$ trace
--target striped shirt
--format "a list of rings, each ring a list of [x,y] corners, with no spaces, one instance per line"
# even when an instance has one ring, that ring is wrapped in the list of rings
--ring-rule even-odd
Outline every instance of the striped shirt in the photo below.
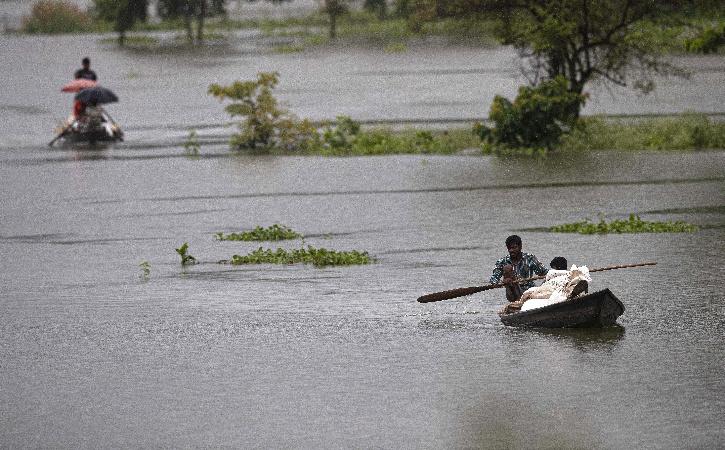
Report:
[[[537,275],[545,275],[549,269],[543,266],[534,255],[522,252],[521,260],[516,264],[512,263],[510,255],[496,261],[490,281],[490,284],[496,284],[501,283],[503,276],[503,267],[506,265],[512,265],[516,277],[521,279],[531,277]],[[534,286],[534,281],[520,284],[522,291]]]

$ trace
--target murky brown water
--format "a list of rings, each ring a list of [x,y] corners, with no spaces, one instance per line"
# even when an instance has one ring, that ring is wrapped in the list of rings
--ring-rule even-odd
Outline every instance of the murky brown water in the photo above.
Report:
[[[200,158],[188,158],[179,144],[189,126],[226,121],[221,106],[204,93],[208,83],[250,77],[260,69],[281,71],[281,96],[300,116],[330,117],[330,110],[360,118],[473,116],[494,92],[509,92],[517,83],[509,68],[497,68],[509,52],[418,50],[400,56],[372,52],[275,56],[254,54],[140,55],[93,44],[82,51],[86,38],[22,38],[2,36],[4,89],[0,96],[3,119],[0,129],[0,251],[5,265],[0,273],[0,447],[343,447],[428,448],[458,447],[651,448],[715,448],[725,439],[721,423],[725,409],[723,264],[725,152],[596,154],[577,160],[418,156],[347,158],[231,156],[223,144],[202,144]],[[496,314],[504,293],[493,291],[424,306],[414,301],[422,293],[486,283],[493,261],[504,254],[503,239],[512,232],[522,235],[525,249],[547,261],[558,254],[591,267],[656,260],[657,267],[595,273],[593,288],[609,287],[627,306],[617,329],[586,331],[531,331],[503,327]],[[103,82],[118,92],[122,101],[108,109],[129,130],[127,143],[105,151],[47,149],[52,123],[64,116],[71,101],[58,91],[84,54],[89,54]],[[304,266],[224,266],[215,262],[256,248],[258,244],[214,241],[213,234],[272,224],[283,223],[306,235],[305,243],[340,250],[365,249],[378,259],[370,266],[320,269]],[[634,212],[649,220],[685,220],[704,226],[693,234],[575,236],[550,234],[528,230],[605,214],[616,219]],[[636,111],[716,108],[714,97],[700,81],[723,73],[703,71],[671,106],[658,97],[638,101]],[[174,250],[185,241],[202,264],[183,269]],[[626,100],[594,100],[591,107],[614,112],[629,108]],[[150,279],[142,281],[139,262],[151,263]],[[717,61],[703,58],[702,66],[716,67]]]

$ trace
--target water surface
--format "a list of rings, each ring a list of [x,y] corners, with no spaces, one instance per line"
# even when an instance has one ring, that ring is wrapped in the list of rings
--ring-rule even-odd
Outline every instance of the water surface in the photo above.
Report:
[[[282,70],[281,94],[299,114],[326,118],[333,109],[361,118],[457,116],[474,113],[487,95],[516,82],[507,69],[491,74],[492,61],[466,49],[450,54],[428,49],[400,57],[370,52],[308,56],[141,55],[92,46],[89,52],[103,81],[118,90],[123,101],[110,109],[128,128],[128,142],[107,150],[48,149],[50,122],[64,115],[69,100],[57,91],[83,52],[68,39],[3,37],[2,70],[9,88],[0,93],[4,119],[0,126],[0,253],[5,264],[0,274],[0,444],[4,447],[234,447],[533,448],[715,448],[725,439],[721,425],[725,409],[723,264],[725,151],[681,153],[598,153],[574,158],[514,159],[474,156],[406,156],[347,158],[234,156],[222,142],[229,130],[203,132],[200,157],[187,157],[180,144],[190,125],[225,121],[220,106],[204,94],[207,83],[248,77],[261,69]],[[520,330],[502,326],[496,313],[505,297],[502,291],[488,291],[465,298],[424,305],[414,302],[423,293],[486,283],[494,260],[505,254],[504,239],[511,233],[521,234],[525,249],[546,261],[557,255],[593,267],[655,260],[655,267],[595,273],[592,289],[610,288],[627,306],[619,327],[603,330]],[[319,269],[308,266],[227,266],[216,262],[255,249],[260,244],[215,241],[212,235],[274,224],[284,224],[306,235],[305,244],[340,250],[368,250],[377,260],[369,266]],[[697,233],[587,236],[544,233],[530,230],[600,215],[613,219],[636,213],[649,220],[684,220],[703,226]],[[696,85],[672,108],[708,107],[706,86]],[[186,241],[201,264],[183,269],[174,250]],[[614,113],[625,107],[618,102],[591,103]],[[643,100],[640,110],[669,108],[655,100]],[[143,280],[140,262],[150,262],[150,278]],[[295,249],[302,241],[278,244]]]

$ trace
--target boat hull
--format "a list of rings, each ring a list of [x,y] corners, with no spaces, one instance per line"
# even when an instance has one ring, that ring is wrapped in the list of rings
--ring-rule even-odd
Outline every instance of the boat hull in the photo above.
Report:
[[[79,131],[72,131],[63,136],[63,140],[67,143],[75,144],[76,143],[88,143],[93,144],[97,142],[100,143],[118,142],[123,140],[123,134],[120,129],[109,132],[106,128],[101,127],[96,129],[81,132]]]
[[[583,327],[604,327],[614,325],[618,317],[624,313],[624,306],[609,289],[599,291],[582,296],[573,299],[539,308],[526,311],[500,315],[502,323],[508,326],[516,326],[554,328]]]

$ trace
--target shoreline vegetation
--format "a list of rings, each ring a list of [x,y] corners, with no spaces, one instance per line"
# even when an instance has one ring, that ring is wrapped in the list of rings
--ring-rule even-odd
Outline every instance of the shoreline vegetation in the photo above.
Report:
[[[598,74],[616,85],[629,86],[626,79],[630,64],[640,57],[639,67],[652,69],[644,77],[632,80],[631,87],[646,93],[655,88],[651,76],[657,73],[679,75],[687,72],[657,58],[668,53],[719,53],[725,45],[725,14],[705,15],[706,9],[648,16],[646,7],[628,29],[625,37],[602,48],[590,46],[568,56],[575,59],[566,71],[568,47],[556,47],[558,42],[581,39],[573,21],[555,29],[563,37],[551,41],[550,36],[521,34],[505,27],[507,21],[490,15],[434,14],[380,17],[369,11],[339,11],[339,20],[324,12],[281,20],[230,20],[221,15],[205,18],[202,12],[194,35],[190,16],[150,24],[141,9],[123,23],[117,21],[125,16],[100,0],[95,1],[97,11],[85,11],[64,0],[41,0],[34,3],[32,14],[23,21],[25,33],[39,33],[119,31],[119,44],[132,49],[194,48],[204,50],[209,45],[228,44],[227,32],[252,28],[271,38],[273,51],[290,54],[316,46],[332,46],[339,49],[351,44],[382,47],[388,53],[406,52],[410,43],[422,41],[491,47],[509,43],[534,60],[531,66],[540,80],[533,86],[521,86],[515,99],[496,96],[489,110],[487,123],[476,123],[469,129],[456,127],[440,130],[410,127],[403,129],[365,126],[346,115],[320,124],[294,115],[282,107],[272,92],[280,80],[277,72],[259,72],[256,80],[241,80],[225,86],[212,83],[207,92],[226,104],[225,109],[240,128],[231,138],[230,147],[236,151],[273,154],[339,156],[402,154],[489,154],[505,156],[543,156],[547,154],[607,150],[611,151],[725,149],[725,121],[715,120],[704,114],[686,113],[673,117],[615,121],[600,117],[582,117],[580,113],[588,99],[584,85]],[[201,145],[193,129],[183,146],[188,156],[200,156]],[[598,19],[596,33],[620,26],[597,14],[588,19]],[[535,14],[529,18],[514,16],[535,28],[546,16]],[[178,31],[171,39],[154,36],[151,32]],[[604,50],[613,53],[585,69]],[[558,11],[541,10],[556,19]],[[591,43],[592,33],[582,41]],[[117,18],[115,25],[108,17]]]
[[[223,15],[206,16],[202,36],[194,45],[201,45],[229,40],[228,34],[234,31],[256,29],[265,37],[286,38],[287,42],[271,46],[271,51],[281,53],[301,52],[313,47],[359,45],[377,46],[390,53],[405,52],[412,43],[431,41],[454,45],[471,45],[489,47],[501,45],[497,32],[496,20],[484,16],[442,17],[431,20],[423,20],[412,17],[400,17],[390,13],[384,19],[369,11],[351,10],[337,18],[335,38],[329,37],[330,20],[328,15],[321,11],[304,16],[281,19],[231,19]],[[672,54],[683,53],[722,53],[725,46],[725,15],[694,14],[690,16],[675,15],[665,24],[645,21],[638,26],[637,32],[641,39],[649,40],[663,52]],[[30,15],[24,17],[20,29],[4,31],[29,34],[61,34],[112,33],[118,31],[116,23],[90,9],[84,10],[74,4],[58,0],[41,0],[35,2]],[[190,44],[184,37],[190,27],[182,17],[161,19],[156,21],[135,20],[125,32],[130,34],[123,39],[127,47],[155,49],[161,45],[177,46]],[[174,31],[180,34],[165,44],[148,32]]]
[[[583,117],[578,129],[564,137],[558,147],[548,152],[540,149],[514,149],[498,151],[485,148],[480,139],[469,127],[452,127],[444,129],[428,129],[417,127],[406,127],[401,129],[376,125],[362,127],[353,144],[342,146],[327,146],[297,150],[275,147],[264,150],[265,153],[283,156],[301,155],[310,156],[335,156],[340,157],[393,155],[404,154],[439,155],[461,155],[544,156],[548,154],[569,154],[593,151],[703,151],[725,149],[725,122],[718,122],[702,114],[684,113],[679,115],[632,120],[616,119],[595,116]],[[238,152],[261,152],[237,148]]]

